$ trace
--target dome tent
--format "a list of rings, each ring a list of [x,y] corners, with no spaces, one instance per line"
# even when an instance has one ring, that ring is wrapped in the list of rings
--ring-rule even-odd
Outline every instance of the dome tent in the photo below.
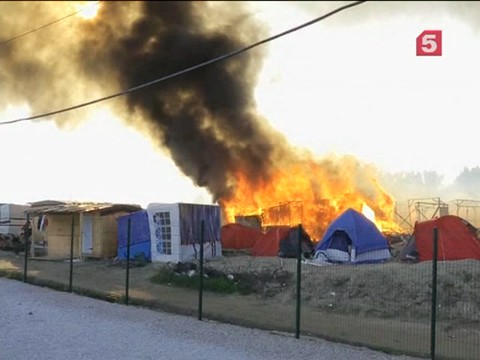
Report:
[[[414,226],[413,235],[402,251],[400,255],[401,260],[410,260],[427,261],[433,259],[433,229],[437,227],[438,241],[438,260],[451,260],[474,259],[480,260],[480,241],[477,235],[477,229],[468,222],[460,217],[453,215],[445,215],[440,217],[424,221],[417,221]]]
[[[369,263],[382,262],[391,258],[391,255],[388,241],[378,229],[375,224],[363,215],[353,209],[349,208],[339,216],[330,224],[321,240],[315,249],[315,259],[321,259],[322,258],[328,262],[341,263]]]

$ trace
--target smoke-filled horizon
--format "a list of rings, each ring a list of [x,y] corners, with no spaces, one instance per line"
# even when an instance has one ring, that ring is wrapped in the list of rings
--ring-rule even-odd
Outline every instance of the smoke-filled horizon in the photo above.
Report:
[[[304,194],[316,202],[330,197],[347,206],[355,198],[365,201],[382,217],[389,217],[381,210],[384,203],[392,204],[390,190],[395,184],[395,179],[383,177],[393,185],[385,186],[372,168],[353,157],[324,157],[318,160],[310,152],[292,145],[285,135],[271,125],[272,119],[262,117],[257,108],[255,91],[260,73],[269,49],[268,45],[193,71],[105,103],[126,124],[142,131],[155,146],[168,154],[179,169],[197,185],[208,190],[213,202],[230,203],[245,200],[254,205],[259,198],[287,201]],[[257,20],[246,2],[103,2],[94,20],[66,21],[0,47],[0,111],[9,105],[28,105],[34,114],[70,106],[135,86],[176,72],[239,49],[269,36],[267,26]],[[70,12],[71,3],[56,4],[42,2],[2,3],[0,42],[38,24],[38,19],[56,19]],[[62,128],[72,128],[90,114],[88,108],[41,121],[53,121]],[[281,193],[277,184],[283,184],[288,191]],[[258,195],[255,189],[266,189],[266,194]],[[294,188],[299,183],[306,183],[306,188]],[[248,186],[248,194],[242,190],[242,186]],[[268,184],[274,178],[276,184]]]
[[[33,37],[9,44],[0,49],[2,67],[1,80],[4,85],[1,105],[26,102],[36,114],[91,99],[91,94],[129,88],[179,71],[239,49],[264,37],[266,32],[262,25],[255,22],[244,7],[240,3],[230,4],[226,9],[213,3],[175,2],[103,2],[95,21],[85,23],[68,30],[69,39],[57,31],[38,38]],[[254,93],[256,77],[261,68],[264,50],[258,49],[171,79],[149,88],[126,95],[123,103],[115,102],[117,114],[127,123],[136,122],[157,146],[167,151],[179,168],[199,186],[208,188],[215,201],[229,193],[234,173],[240,168],[248,172],[253,180],[266,178],[273,163],[284,157],[285,139],[257,114]],[[19,11],[19,20],[8,25],[28,24],[28,20],[21,18],[40,14],[49,19],[56,14],[52,5],[33,4],[38,11]],[[79,115],[67,115],[55,119],[60,126],[70,127],[79,119]],[[53,35],[54,39],[45,43],[45,37]]]
[[[2,82],[7,85],[3,91],[3,106],[9,102],[26,102],[36,114],[89,99],[89,95],[119,89],[126,89],[179,71],[242,48],[268,36],[266,27],[257,21],[242,3],[228,3],[228,8],[211,2],[104,2],[94,21],[84,23],[68,29],[66,34],[56,31],[9,44],[1,49]],[[165,149],[179,168],[199,186],[207,188],[215,201],[233,196],[238,175],[247,176],[251,185],[268,182],[270,174],[284,165],[291,166],[299,157],[297,150],[257,112],[254,93],[266,48],[256,49],[168,80],[149,88],[125,95],[123,102],[114,102],[116,113],[128,124],[134,124],[148,133],[148,137],[160,148]],[[37,11],[20,11],[19,20],[8,25],[27,24],[29,15],[40,13],[47,18],[48,4],[36,4]],[[80,119],[80,115],[68,115],[55,118],[60,126],[70,127]],[[52,6],[50,17],[56,14]],[[339,172],[333,169],[332,178]],[[367,179],[356,181],[367,184]],[[54,39],[45,40],[54,34]],[[365,188],[371,191],[369,183]]]

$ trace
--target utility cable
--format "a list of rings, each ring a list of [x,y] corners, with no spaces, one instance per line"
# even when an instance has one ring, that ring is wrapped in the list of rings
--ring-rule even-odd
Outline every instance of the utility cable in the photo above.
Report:
[[[84,8],[75,12],[62,17],[43,25],[15,36],[9,39],[0,41],[0,45],[4,45],[8,43],[12,42],[18,39],[43,29],[54,24],[64,20],[68,18],[83,12],[89,7],[97,4],[101,2],[99,1],[96,2],[88,5]]]
[[[49,112],[27,117],[12,120],[0,123],[0,126],[38,119],[67,112],[88,106],[124,95],[128,94],[178,76],[208,65],[230,58],[252,49],[266,43],[284,36],[314,24],[342,11],[359,5],[367,1],[358,1],[337,8],[328,13],[300,25],[262,40],[240,49],[212,59],[193,66],[165,76],[137,86],[129,88],[123,91],[100,98],[72,106]]]

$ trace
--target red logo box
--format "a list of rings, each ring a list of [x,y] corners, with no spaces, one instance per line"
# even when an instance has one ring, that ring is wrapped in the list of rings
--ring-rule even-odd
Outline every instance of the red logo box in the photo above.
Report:
[[[424,30],[416,39],[416,56],[442,56],[442,30]]]

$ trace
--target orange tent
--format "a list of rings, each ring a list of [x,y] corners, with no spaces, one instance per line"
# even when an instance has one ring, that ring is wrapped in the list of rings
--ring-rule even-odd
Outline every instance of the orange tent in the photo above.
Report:
[[[280,241],[289,235],[290,230],[290,226],[280,226],[272,228],[255,243],[252,249],[251,256],[278,256],[280,247]]]
[[[457,216],[451,215],[448,215],[437,218],[421,222],[417,222],[414,227],[413,237],[414,241],[412,245],[416,247],[420,261],[433,260],[433,230],[436,226],[438,230],[438,260],[480,259],[480,241],[477,236],[476,228],[465,220]]]
[[[222,248],[225,249],[239,250],[240,249],[251,249],[257,241],[258,239],[262,238],[263,234],[261,231],[240,224],[234,223],[230,223],[222,226],[221,231],[221,240]]]

